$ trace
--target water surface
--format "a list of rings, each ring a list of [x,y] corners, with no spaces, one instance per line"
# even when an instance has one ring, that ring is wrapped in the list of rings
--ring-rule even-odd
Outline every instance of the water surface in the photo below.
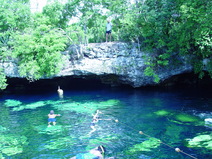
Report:
[[[196,136],[211,137],[211,125],[204,123],[204,118],[212,118],[211,108],[212,104],[211,92],[194,89],[161,90],[157,89],[141,89],[137,90],[129,89],[116,89],[112,88],[108,89],[94,89],[68,90],[64,89],[64,99],[58,97],[56,90],[49,92],[34,92],[23,94],[11,94],[0,96],[0,129],[1,137],[0,148],[0,158],[23,159],[27,158],[32,159],[61,159],[69,158],[79,153],[82,153],[99,145],[104,145],[107,150],[107,156],[113,156],[119,159],[135,159],[139,158],[150,159],[171,159],[169,158],[177,159],[192,158],[187,155],[200,159],[212,158],[212,145],[210,140],[205,140],[200,142],[196,145],[188,145],[188,142],[195,138]],[[47,128],[47,115],[51,109],[63,116],[57,118],[57,125]],[[90,123],[93,115],[97,109],[101,111],[100,119],[112,119],[110,120],[100,120],[96,126],[96,131],[91,133]],[[175,152],[176,147],[180,149],[187,154]],[[145,134],[138,134],[140,130]]]

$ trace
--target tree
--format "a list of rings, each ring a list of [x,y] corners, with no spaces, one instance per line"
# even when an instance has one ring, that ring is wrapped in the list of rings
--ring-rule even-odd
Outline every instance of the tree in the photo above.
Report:
[[[49,19],[50,24],[54,27],[61,28],[63,29],[66,28],[67,24],[69,20],[65,15],[64,12],[65,14],[64,6],[63,4],[57,1],[54,2],[49,4],[45,6],[44,6],[42,14]]]
[[[12,47],[13,51],[13,57],[18,59],[19,63],[18,62],[19,68],[19,72],[21,76],[25,77],[31,81],[40,79],[42,77],[50,77],[58,73],[62,67],[63,63],[61,52],[62,51],[66,48],[67,37],[63,35],[64,32],[56,28],[52,28],[51,26],[44,24],[40,24],[38,27],[34,28],[28,28],[24,30],[24,34],[21,32],[17,32],[14,36],[14,41],[10,43]]]

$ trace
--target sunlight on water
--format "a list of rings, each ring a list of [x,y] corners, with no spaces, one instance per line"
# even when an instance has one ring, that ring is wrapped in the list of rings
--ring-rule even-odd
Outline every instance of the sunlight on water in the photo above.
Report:
[[[211,131],[212,127],[210,123],[205,123],[204,119],[208,118],[212,118],[210,107],[212,103],[211,96],[204,97],[189,93],[173,91],[137,90],[112,90],[65,91],[63,99],[59,98],[55,92],[43,94],[7,95],[0,98],[0,153],[0,158],[22,158],[43,159],[48,158],[55,159],[72,157],[79,153],[83,153],[99,145],[104,145],[107,150],[107,157],[115,157],[121,159],[132,159],[141,158],[145,159],[166,158],[192,158],[187,155],[173,150],[179,148],[188,154],[198,158],[211,158],[212,142],[212,135]],[[47,116],[50,110],[54,110],[58,114],[62,115],[55,118],[58,120],[56,126],[47,127]],[[92,116],[97,110],[101,110],[99,122],[96,125],[96,130],[92,131],[90,127]]]

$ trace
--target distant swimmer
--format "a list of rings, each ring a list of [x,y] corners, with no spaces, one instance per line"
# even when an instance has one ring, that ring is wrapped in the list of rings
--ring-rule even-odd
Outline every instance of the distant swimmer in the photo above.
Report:
[[[48,127],[50,127],[52,122],[53,125],[56,125],[56,116],[62,116],[59,114],[54,114],[54,112],[52,109],[48,115]]]
[[[58,90],[57,91],[60,98],[63,98],[63,90],[59,87],[61,86],[58,86]]]

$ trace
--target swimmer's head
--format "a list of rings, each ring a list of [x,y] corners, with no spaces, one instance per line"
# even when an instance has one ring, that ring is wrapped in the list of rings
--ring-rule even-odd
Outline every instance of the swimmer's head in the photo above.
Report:
[[[98,149],[97,147],[98,151],[100,151],[100,153],[104,154],[106,151],[105,147],[101,145],[99,147],[98,145]]]
[[[52,110],[51,109],[50,114],[54,114],[54,111]]]

